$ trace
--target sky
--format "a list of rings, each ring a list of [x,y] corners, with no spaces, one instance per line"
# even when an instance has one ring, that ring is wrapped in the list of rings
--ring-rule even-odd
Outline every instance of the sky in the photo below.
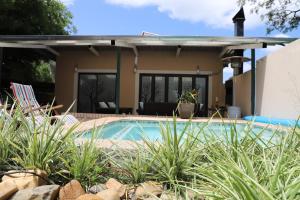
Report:
[[[239,8],[235,0],[61,0],[73,14],[73,22],[77,29],[76,35],[139,35],[144,31],[155,33],[161,35],[178,35],[211,36],[233,36],[233,27],[232,18]],[[250,7],[246,5],[244,8],[246,17],[245,26],[245,36],[258,36],[262,37],[266,36],[275,37],[300,37],[300,29],[285,34],[277,32],[273,32],[269,35],[266,34],[266,26],[259,16],[250,12]],[[273,47],[256,51],[258,59],[280,48],[281,47]],[[232,74],[231,68],[224,68],[224,80],[228,79]],[[243,70],[246,71],[250,69],[250,64],[246,63]],[[248,50],[244,55],[249,56],[250,52]]]

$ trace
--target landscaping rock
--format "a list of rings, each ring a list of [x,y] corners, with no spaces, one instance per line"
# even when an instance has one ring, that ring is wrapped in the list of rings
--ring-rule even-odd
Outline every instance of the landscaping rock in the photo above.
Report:
[[[47,174],[45,171],[37,169],[38,170],[34,170],[20,171],[16,170],[8,171],[7,174],[2,177],[2,181],[12,181],[17,185],[18,189],[19,190],[28,189],[32,189],[39,186],[47,184],[46,183],[47,178]],[[36,174],[31,174],[34,173]]]
[[[61,188],[59,192],[59,196],[60,200],[75,200],[80,196],[85,194],[85,192],[78,180],[73,180],[71,181],[63,187]]]
[[[183,200],[183,198],[181,196],[177,195],[173,194],[175,193],[168,192],[164,192],[166,193],[161,194],[160,199],[163,200],[175,200],[173,199],[179,200]]]
[[[137,198],[137,199],[154,196],[158,196],[163,193],[163,188],[162,184],[156,182],[148,181],[143,183],[139,186],[137,188],[135,194]]]
[[[85,194],[80,196],[75,200],[106,200],[101,198],[101,197],[94,194]]]
[[[102,191],[108,189],[105,184],[97,184],[99,185],[95,185],[89,188],[88,191],[89,192],[93,194],[97,194],[97,193]]]
[[[14,182],[10,181],[4,181],[6,182],[1,182],[0,185],[0,200],[6,200],[16,192],[18,191],[17,185]]]
[[[45,186],[40,186],[33,189],[29,189],[21,190],[14,194],[10,199],[11,200],[52,200],[56,199],[58,194],[59,188],[61,186],[57,185],[43,185]]]
[[[122,184],[116,180],[112,178],[111,178],[105,183],[107,184],[105,184],[108,189],[114,189],[118,192],[119,196],[120,197],[121,197],[125,196],[126,190],[126,186]]]
[[[120,200],[119,192],[116,189],[112,188],[110,189],[104,190],[98,193],[97,192],[97,196],[101,197],[104,200]]]

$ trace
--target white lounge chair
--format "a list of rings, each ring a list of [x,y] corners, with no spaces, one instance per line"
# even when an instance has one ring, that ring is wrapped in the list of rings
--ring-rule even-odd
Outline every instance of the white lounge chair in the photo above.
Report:
[[[35,118],[38,121],[42,121],[42,113],[46,113],[48,111],[53,110],[56,115],[53,116],[54,119],[62,120],[64,124],[68,125],[72,125],[76,123],[79,123],[79,120],[72,115],[69,114],[65,115],[59,115],[57,109],[61,108],[64,106],[62,105],[54,106],[52,107],[48,105],[42,106],[41,107],[35,97],[35,95],[33,89],[31,85],[25,85],[17,83],[11,83],[11,88],[13,92],[14,96],[20,105],[24,110],[27,114],[28,113],[34,114]]]

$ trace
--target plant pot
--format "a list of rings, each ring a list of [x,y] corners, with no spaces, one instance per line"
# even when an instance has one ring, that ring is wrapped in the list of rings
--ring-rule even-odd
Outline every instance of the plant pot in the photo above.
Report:
[[[180,118],[185,119],[189,119],[194,114],[195,104],[193,103],[180,103],[178,109]]]

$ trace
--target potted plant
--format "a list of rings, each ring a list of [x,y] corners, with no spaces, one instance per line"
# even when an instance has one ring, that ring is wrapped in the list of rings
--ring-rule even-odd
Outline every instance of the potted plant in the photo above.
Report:
[[[187,91],[185,92],[179,97],[177,109],[178,109],[179,115],[181,118],[186,119],[190,118],[194,115],[195,105],[197,103],[197,99],[198,93],[196,90],[191,90],[193,91]]]

